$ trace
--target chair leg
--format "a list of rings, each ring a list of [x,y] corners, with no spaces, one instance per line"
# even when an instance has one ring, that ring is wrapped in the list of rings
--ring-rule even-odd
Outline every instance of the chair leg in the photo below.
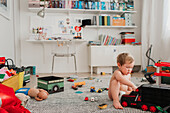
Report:
[[[73,55],[74,57],[75,68],[75,72],[77,75],[77,66],[76,61],[76,57],[77,56]]]
[[[52,72],[51,72],[53,75],[54,63],[54,59],[55,55],[53,55],[52,66]]]

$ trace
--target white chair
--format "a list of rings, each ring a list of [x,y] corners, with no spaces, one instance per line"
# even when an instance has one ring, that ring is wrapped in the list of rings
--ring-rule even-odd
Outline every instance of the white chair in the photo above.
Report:
[[[70,52],[69,49],[70,46],[68,45],[71,43],[66,42],[67,49],[67,53],[59,53],[55,52],[55,54],[53,51],[52,65],[52,74],[54,71],[54,67],[55,57],[69,57],[67,58],[72,57],[74,58],[74,62],[75,72],[77,75],[77,70],[76,57],[76,53],[74,52]],[[63,46],[65,46],[64,44]]]

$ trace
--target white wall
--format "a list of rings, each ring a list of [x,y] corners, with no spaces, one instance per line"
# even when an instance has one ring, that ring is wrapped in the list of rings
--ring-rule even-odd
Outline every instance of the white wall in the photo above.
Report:
[[[5,17],[0,14],[0,56],[5,56],[7,58],[11,58],[15,60],[14,44],[14,33],[13,29],[14,31],[13,26],[13,10],[9,10],[12,12],[10,12],[11,16],[10,19],[5,18]],[[13,9],[13,4],[12,2],[10,8]]]
[[[57,47],[55,44],[45,43],[44,46],[42,44],[26,42],[26,41],[29,37],[30,33],[30,16],[36,16],[36,13],[33,13],[29,12],[28,7],[28,1],[26,0],[20,0],[20,27],[19,25],[20,31],[20,39],[18,39],[18,42],[21,41],[21,47],[17,48],[19,56],[17,61],[19,61],[21,65],[25,66],[32,65],[36,66],[37,68],[37,72],[40,73],[50,73],[51,71],[52,56],[51,51],[52,53],[52,48]],[[88,61],[87,42],[82,42],[84,43],[76,43],[75,49],[76,47],[77,64],[78,72],[89,72]],[[101,34],[99,33],[111,35],[116,35],[122,31],[124,31],[124,29],[98,29],[85,28],[83,32],[83,38],[86,40],[96,40],[98,39],[97,35]],[[67,58],[56,58],[55,67],[54,73],[55,72],[57,73],[74,72],[74,68],[73,61],[72,59],[69,59],[69,63]],[[141,0],[135,0],[135,9],[137,10],[137,14],[134,14],[134,20],[135,22],[138,27],[135,31],[137,39],[137,41],[140,41],[140,33],[141,5]],[[46,12],[46,16],[52,15],[53,16],[57,16],[57,14],[47,14]],[[83,15],[83,19],[84,18],[89,15]],[[62,48],[56,48],[61,50],[58,51],[62,51]],[[73,15],[71,16],[75,16],[77,15]]]

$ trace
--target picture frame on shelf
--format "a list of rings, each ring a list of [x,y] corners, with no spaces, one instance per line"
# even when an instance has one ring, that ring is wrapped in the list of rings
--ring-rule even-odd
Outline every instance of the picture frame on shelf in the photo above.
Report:
[[[9,20],[11,19],[11,0],[0,0],[0,15]]]

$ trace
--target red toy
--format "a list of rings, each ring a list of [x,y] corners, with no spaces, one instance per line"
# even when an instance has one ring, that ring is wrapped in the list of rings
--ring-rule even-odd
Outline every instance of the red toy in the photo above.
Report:
[[[73,79],[69,79],[66,81],[73,82],[75,81]]]
[[[88,97],[85,97],[84,101],[88,101]]]
[[[72,88],[75,90],[79,89],[77,87],[73,85]]]
[[[5,57],[0,57],[0,64],[5,65]]]
[[[31,112],[22,106],[21,107],[21,102],[15,95],[13,88],[8,87],[4,85],[0,84],[0,102],[1,100],[0,109],[0,113],[31,113]]]

